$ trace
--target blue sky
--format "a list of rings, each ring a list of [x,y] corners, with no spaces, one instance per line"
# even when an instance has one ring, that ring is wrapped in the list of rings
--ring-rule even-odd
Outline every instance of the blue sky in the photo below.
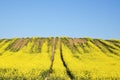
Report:
[[[43,37],[56,36],[61,36],[80,37],[85,37],[100,38],[107,39],[116,38],[120,39],[120,0],[0,0],[0,38],[5,38],[22,37],[26,37],[39,36]]]

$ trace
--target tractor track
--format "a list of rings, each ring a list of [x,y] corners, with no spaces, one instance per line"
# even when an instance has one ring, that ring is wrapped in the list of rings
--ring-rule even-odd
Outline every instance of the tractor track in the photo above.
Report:
[[[71,80],[74,80],[75,79],[68,67],[66,63],[65,62],[64,57],[63,59],[62,47],[62,40],[60,38],[59,42],[60,40],[60,56],[63,64],[66,70],[67,74]]]
[[[46,76],[45,80],[49,80],[50,76],[50,75],[53,71],[53,68],[52,70],[54,60],[55,48],[56,38],[53,38],[52,45],[52,50],[51,63],[50,68],[47,76]]]

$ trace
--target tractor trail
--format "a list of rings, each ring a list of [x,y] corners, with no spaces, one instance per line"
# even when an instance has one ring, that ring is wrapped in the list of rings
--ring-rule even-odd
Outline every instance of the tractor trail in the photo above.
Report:
[[[54,60],[55,48],[56,38],[53,38],[52,41],[52,50],[51,63],[50,67],[47,77],[46,76],[45,80],[49,80],[50,76],[50,74],[51,74],[53,70],[52,69]]]
[[[64,57],[63,59],[62,47],[62,40],[60,38],[59,42],[60,40],[60,56],[63,64],[66,70],[67,74],[71,80],[74,80],[75,79],[68,67],[66,63],[65,62]]]

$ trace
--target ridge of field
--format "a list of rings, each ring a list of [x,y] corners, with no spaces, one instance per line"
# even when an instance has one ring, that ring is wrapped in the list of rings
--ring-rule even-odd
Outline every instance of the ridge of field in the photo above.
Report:
[[[78,38],[60,37],[62,38],[57,37],[43,38],[37,37],[33,37],[35,38],[22,38],[4,39],[0,39],[0,80],[10,80],[8,79],[17,80],[119,80],[120,78],[120,40],[104,40],[100,39],[84,38]]]

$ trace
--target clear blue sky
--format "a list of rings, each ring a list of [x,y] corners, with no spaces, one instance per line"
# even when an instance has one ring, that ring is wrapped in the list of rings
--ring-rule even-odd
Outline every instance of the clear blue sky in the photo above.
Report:
[[[61,36],[80,37],[84,37],[101,38],[105,39],[116,38],[120,39],[120,0],[0,0],[0,38],[4,38],[23,37],[42,36],[42,37],[53,36]]]

